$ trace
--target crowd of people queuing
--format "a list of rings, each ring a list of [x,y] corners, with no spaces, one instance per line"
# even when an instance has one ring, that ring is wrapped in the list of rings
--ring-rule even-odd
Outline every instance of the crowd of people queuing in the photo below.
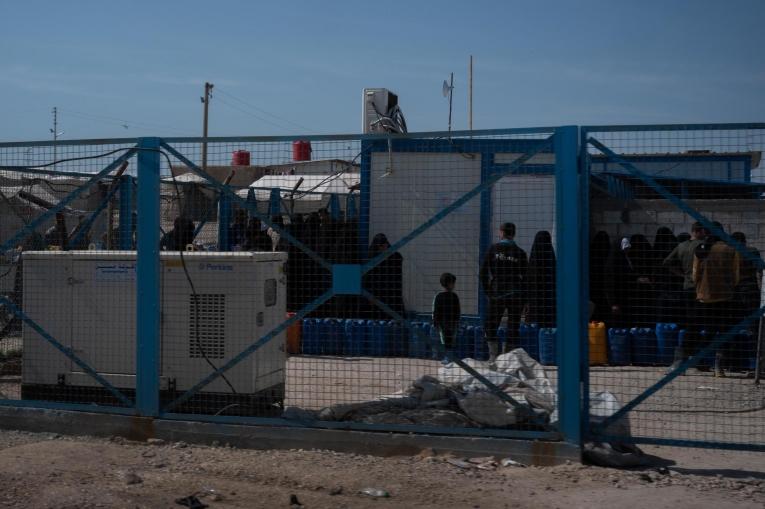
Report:
[[[746,244],[746,236],[741,232],[735,232],[730,236],[748,251],[745,255],[714,233],[723,229],[719,222],[714,222],[715,229],[709,229],[700,223],[694,223],[691,233],[681,233],[676,236],[668,227],[657,228],[653,244],[641,233],[621,238],[615,245],[605,231],[599,231],[593,237],[590,248],[590,297],[592,305],[592,319],[604,322],[610,327],[653,327],[658,323],[675,323],[686,332],[683,346],[676,348],[674,366],[703,349],[714,337],[715,333],[726,332],[760,307],[760,287],[762,276],[756,260],[760,259],[759,250]],[[731,345],[716,352],[715,373],[722,376],[722,359],[726,350],[730,352]]]
[[[658,228],[652,242],[644,235],[638,234],[613,240],[604,230],[593,235],[590,247],[590,285],[591,319],[616,328],[653,327],[658,323],[675,323],[687,331],[685,344],[675,352],[676,363],[698,352],[716,332],[724,331],[760,307],[761,272],[756,261],[760,257],[758,249],[746,245],[746,236],[738,231],[731,236],[749,251],[745,256],[697,222],[690,233],[675,234],[667,227]],[[299,310],[331,288],[331,273],[302,248],[308,249],[330,264],[355,264],[371,259],[391,248],[385,233],[375,233],[365,254],[359,245],[357,220],[334,220],[325,208],[311,214],[273,217],[271,222],[279,228],[268,227],[242,209],[235,211],[229,230],[229,242],[233,250],[285,251],[289,254],[287,265],[288,286],[287,305],[289,310]],[[487,304],[483,319],[486,340],[492,359],[500,353],[497,331],[503,316],[507,316],[506,350],[519,346],[519,326],[522,321],[554,328],[556,313],[556,265],[552,237],[548,231],[537,231],[529,255],[514,242],[516,226],[505,222],[500,229],[501,240],[489,248],[481,262],[479,278]],[[405,315],[403,292],[403,256],[394,251],[363,276],[363,288],[373,296],[336,296],[316,310],[312,315],[342,318],[386,318]],[[182,249],[194,239],[194,223],[179,217],[162,240],[162,249]],[[441,274],[453,288],[452,274]]]

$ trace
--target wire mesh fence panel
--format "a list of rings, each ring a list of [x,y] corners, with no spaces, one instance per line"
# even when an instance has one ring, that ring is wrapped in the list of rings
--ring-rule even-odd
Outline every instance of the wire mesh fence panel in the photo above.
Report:
[[[120,264],[106,249],[110,243],[119,245],[119,233],[130,230],[125,223],[125,204],[121,203],[123,183],[129,176],[134,142],[117,140],[99,144],[62,144],[55,147],[41,144],[0,144],[0,250],[2,254],[0,286],[0,397],[6,400],[27,400],[78,403],[126,407],[132,407],[135,378],[135,298],[128,295],[135,282],[135,267]],[[117,334],[106,336],[105,322],[114,324]]]
[[[762,251],[765,247],[765,232],[762,221],[765,216],[765,172],[760,158],[765,144],[765,128],[739,125],[638,128],[591,128],[587,134],[590,177],[589,224],[590,229],[589,264],[591,320],[589,328],[590,397],[595,433],[647,439],[765,445],[765,396],[759,384],[757,352],[762,343]],[[610,414],[623,407],[614,417],[606,418],[597,413],[608,407]]]
[[[165,412],[258,416],[376,426],[475,430],[488,429],[548,431],[555,428],[555,215],[554,160],[549,132],[484,136],[361,138],[314,137],[303,140],[208,140],[205,162],[198,140],[169,140],[165,148],[171,159],[163,170],[162,199],[162,328],[162,376],[168,389],[164,403]]]

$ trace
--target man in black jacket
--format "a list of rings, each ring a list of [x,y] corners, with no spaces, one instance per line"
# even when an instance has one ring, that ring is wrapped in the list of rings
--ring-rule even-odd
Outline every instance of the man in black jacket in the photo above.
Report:
[[[519,346],[519,336],[520,318],[524,304],[523,285],[523,278],[527,269],[527,255],[514,241],[516,230],[514,223],[503,223],[500,228],[501,240],[490,247],[483,260],[479,275],[482,286],[489,300],[488,308],[484,321],[484,332],[490,355],[490,362],[494,362],[499,352],[497,333],[503,314],[507,311],[508,315],[507,326],[507,341],[503,351],[507,352]]]

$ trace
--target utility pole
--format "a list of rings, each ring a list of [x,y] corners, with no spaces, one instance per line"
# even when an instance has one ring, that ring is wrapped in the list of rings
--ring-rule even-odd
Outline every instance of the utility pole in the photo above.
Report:
[[[469,64],[469,96],[468,107],[469,113],[468,117],[469,119],[469,130],[473,131],[473,57],[474,56],[470,55]]]
[[[53,127],[50,131],[53,135],[53,161],[57,161],[57,138],[64,133],[63,131],[59,132],[57,125],[57,107],[53,107],[52,111],[53,117]]]
[[[449,96],[449,112],[448,127],[448,131],[451,132],[452,124],[452,111],[453,85],[453,73],[454,72],[450,73]]]
[[[204,105],[203,132],[202,157],[202,168],[206,173],[207,167],[207,148],[208,126],[208,120],[209,102],[212,96],[211,93],[214,85],[206,81],[205,88],[204,97],[201,99]]]

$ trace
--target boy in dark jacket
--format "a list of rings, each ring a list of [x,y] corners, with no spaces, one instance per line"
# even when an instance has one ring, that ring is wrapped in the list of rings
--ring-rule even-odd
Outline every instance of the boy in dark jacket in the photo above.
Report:
[[[443,273],[440,278],[440,283],[444,290],[436,295],[433,302],[433,323],[439,333],[442,346],[446,349],[447,355],[455,348],[455,340],[461,313],[459,297],[454,292],[457,277],[450,273]]]

